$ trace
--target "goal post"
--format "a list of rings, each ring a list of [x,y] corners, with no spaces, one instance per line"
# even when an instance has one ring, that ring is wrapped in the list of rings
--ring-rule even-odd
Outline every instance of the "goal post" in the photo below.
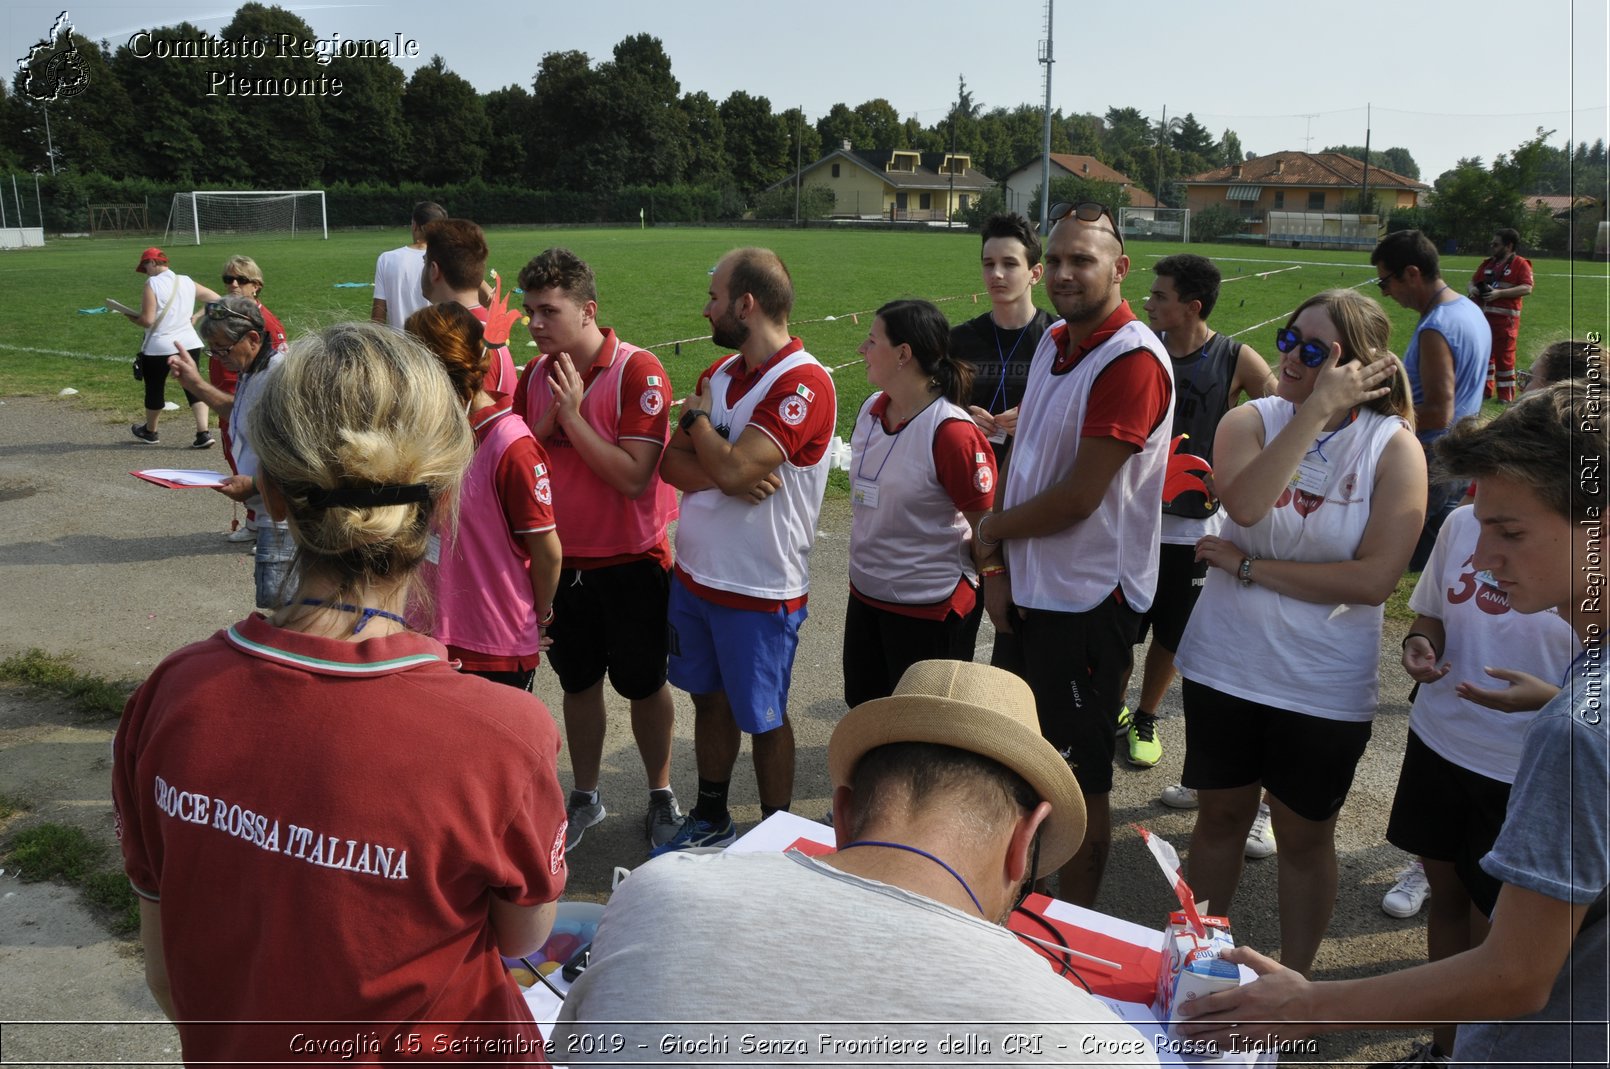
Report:
[[[1119,211],[1119,227],[1126,240],[1141,240],[1190,242],[1190,210],[1183,208],[1149,207],[1121,207]]]
[[[293,237],[329,238],[324,190],[240,191],[191,191],[174,193],[163,243],[199,245],[209,239],[242,234],[283,234]]]

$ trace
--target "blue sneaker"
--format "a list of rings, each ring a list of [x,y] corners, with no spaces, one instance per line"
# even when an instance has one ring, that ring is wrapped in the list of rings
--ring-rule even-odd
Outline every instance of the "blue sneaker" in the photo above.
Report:
[[[703,821],[689,813],[683,820],[679,829],[673,837],[650,851],[650,858],[677,851],[700,848],[720,848],[731,844],[737,838],[735,825],[730,817],[721,825]]]

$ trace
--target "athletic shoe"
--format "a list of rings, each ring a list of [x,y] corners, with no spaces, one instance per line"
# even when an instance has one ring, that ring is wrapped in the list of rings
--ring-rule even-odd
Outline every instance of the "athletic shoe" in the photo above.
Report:
[[[144,425],[134,424],[131,427],[131,433],[137,439],[147,444],[158,444],[160,440],[158,433],[147,429]]]
[[[1277,846],[1271,824],[1271,817],[1268,805],[1260,802],[1257,814],[1246,838],[1244,853],[1246,858],[1256,860],[1269,857],[1277,852]]]
[[[196,434],[190,448],[198,450],[211,448],[215,444],[215,440],[212,434],[207,431],[201,431]]]
[[[649,804],[645,819],[645,831],[651,847],[657,847],[669,841],[679,831],[683,818],[673,791],[668,789],[663,791],[650,791]]]
[[[1179,784],[1171,784],[1163,789],[1160,795],[1160,800],[1165,806],[1176,809],[1196,809],[1199,803],[1196,790]]]
[[[735,825],[730,817],[721,825],[703,821],[690,813],[683,818],[680,828],[671,839],[649,851],[651,858],[672,852],[691,849],[724,847],[734,842],[737,836]]]
[[[1445,1065],[1451,1063],[1451,1057],[1443,1052],[1432,1042],[1416,1042],[1407,1056],[1397,1061],[1377,1063],[1371,1066],[1370,1069],[1395,1069],[1400,1066]]]
[[[607,812],[600,799],[593,802],[591,794],[572,790],[567,805],[567,821],[565,852],[569,852],[579,844],[583,837],[585,830],[598,824],[604,820]]]
[[[1134,712],[1128,730],[1128,761],[1132,766],[1140,768],[1151,768],[1160,761],[1162,754],[1162,747],[1155,734],[1156,717],[1142,712]]]
[[[1381,907],[1388,915],[1402,919],[1414,917],[1420,912],[1429,894],[1429,886],[1421,861],[1416,859],[1401,871],[1395,884],[1382,899]]]
[[[1121,709],[1116,719],[1114,735],[1118,737],[1123,737],[1127,735],[1131,726],[1132,718],[1131,710],[1125,704]]]
[[[248,525],[243,525],[226,534],[226,541],[232,543],[238,543],[255,542],[257,534],[256,529]]]

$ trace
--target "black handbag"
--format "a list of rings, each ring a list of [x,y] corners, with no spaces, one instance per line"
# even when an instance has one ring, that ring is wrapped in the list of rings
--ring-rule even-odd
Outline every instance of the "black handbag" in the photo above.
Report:
[[[140,354],[137,354],[133,361],[132,368],[132,376],[135,381],[143,381],[143,371]]]

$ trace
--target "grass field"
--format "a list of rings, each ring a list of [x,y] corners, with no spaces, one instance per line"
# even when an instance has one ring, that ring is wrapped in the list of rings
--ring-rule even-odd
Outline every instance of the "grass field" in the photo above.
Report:
[[[592,263],[600,283],[600,320],[636,344],[655,348],[680,392],[717,356],[702,315],[709,270],[724,251],[741,244],[764,244],[777,250],[790,267],[797,291],[793,329],[824,364],[838,368],[840,433],[845,434],[868,388],[855,351],[869,326],[868,312],[896,296],[934,299],[955,323],[987,310],[977,269],[979,238],[966,233],[803,230],[663,229],[496,229],[489,232],[492,265],[512,288],[522,264],[545,247],[564,244]],[[42,248],[0,254],[0,395],[54,395],[67,386],[80,391],[76,403],[131,419],[139,413],[140,389],[128,372],[140,332],[118,314],[79,314],[109,296],[137,305],[143,279],[132,270],[149,239],[59,239]],[[173,268],[217,289],[222,262],[235,252],[257,259],[268,283],[262,296],[293,337],[327,323],[368,316],[375,256],[406,241],[405,231],[336,232],[328,241],[261,236],[168,248]],[[1187,249],[1216,259],[1226,279],[1211,325],[1273,357],[1272,332],[1298,302],[1321,288],[1365,285],[1375,276],[1366,253],[1136,242],[1128,248],[1134,266],[1123,290],[1139,313],[1156,258]],[[1605,329],[1610,293],[1605,264],[1538,261],[1536,292],[1526,302],[1520,346],[1521,366],[1550,341]],[[1388,301],[1395,349],[1402,351],[1416,316]],[[1462,290],[1478,259],[1452,256],[1444,261],[1444,276]],[[536,352],[517,329],[514,359],[521,365]]]

